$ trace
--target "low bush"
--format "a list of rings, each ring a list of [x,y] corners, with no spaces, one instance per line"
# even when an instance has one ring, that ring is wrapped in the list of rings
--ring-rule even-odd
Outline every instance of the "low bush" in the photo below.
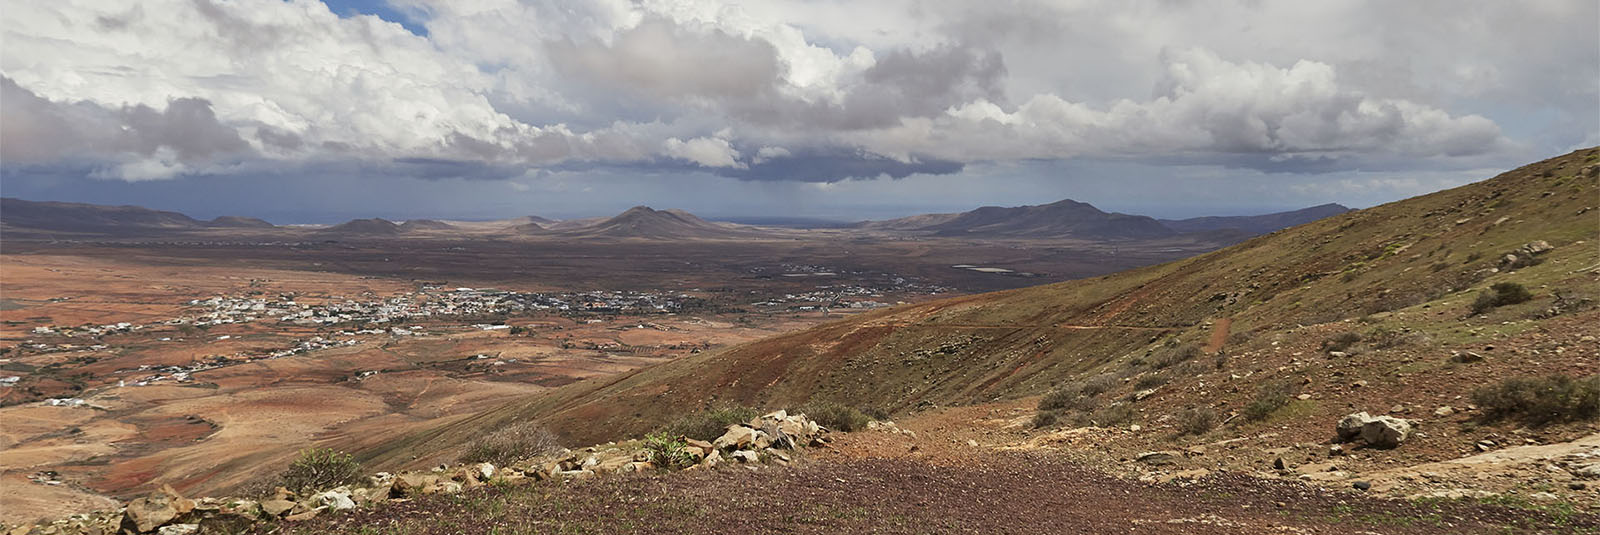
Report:
[[[1265,419],[1288,403],[1298,393],[1298,389],[1293,383],[1286,381],[1276,381],[1264,385],[1259,389],[1255,398],[1242,409],[1241,416],[1247,421],[1260,421]]]
[[[1324,340],[1321,347],[1322,351],[1346,351],[1355,344],[1361,342],[1363,338],[1360,334],[1353,332],[1343,332],[1334,335]]]
[[[1203,354],[1203,350],[1195,344],[1183,344],[1174,347],[1168,348],[1158,352],[1147,361],[1153,369],[1163,369],[1191,360]]]
[[[1093,408],[1098,404],[1093,394],[1085,394],[1082,384],[1072,383],[1058,388],[1046,394],[1040,401],[1037,408],[1042,411],[1071,410],[1088,410]]]
[[[1515,377],[1506,379],[1497,384],[1480,388],[1474,391],[1471,397],[1483,411],[1484,418],[1488,420],[1508,419],[1528,425],[1538,426],[1561,422],[1594,420],[1600,417],[1600,375],[1581,378],[1556,374],[1539,377]]]
[[[1059,419],[1058,413],[1054,411],[1039,411],[1034,416],[1031,423],[1032,427],[1037,428],[1045,428],[1054,426],[1058,423]]]
[[[644,449],[648,453],[650,462],[660,469],[680,469],[692,466],[697,462],[693,456],[686,451],[687,443],[681,436],[675,436],[662,433],[655,433],[646,436],[644,440]]]
[[[1138,414],[1131,404],[1116,404],[1095,411],[1090,417],[1093,425],[1104,427],[1123,426],[1136,422]]]
[[[1217,413],[1206,406],[1184,410],[1175,415],[1177,429],[1180,435],[1202,435],[1209,432],[1216,427],[1218,420]]]
[[[1532,294],[1521,284],[1509,282],[1495,283],[1490,288],[1483,291],[1471,305],[1471,311],[1473,315],[1480,314],[1497,307],[1526,302],[1532,299]]]
[[[1106,373],[1097,375],[1086,379],[1081,385],[1080,390],[1084,395],[1095,396],[1109,391],[1116,387],[1119,382],[1118,378],[1113,374]]]
[[[538,423],[531,421],[520,421],[501,428],[491,433],[482,436],[470,442],[459,460],[464,463],[476,463],[485,462],[500,466],[505,466],[517,461],[551,453],[561,449],[560,438]]]
[[[1139,380],[1135,382],[1134,387],[1139,390],[1146,390],[1167,384],[1171,380],[1166,373],[1156,373],[1143,376]]]
[[[679,436],[708,441],[714,440],[724,434],[729,425],[748,422],[761,414],[757,409],[741,406],[729,406],[696,412],[684,415],[656,430],[669,436]]]
[[[851,432],[864,429],[872,419],[859,409],[835,402],[814,401],[790,410],[790,412],[803,414],[823,426],[835,431]]]
[[[298,492],[327,489],[359,482],[361,475],[361,466],[350,454],[330,449],[308,449],[302,451],[299,456],[279,477],[282,486]]]

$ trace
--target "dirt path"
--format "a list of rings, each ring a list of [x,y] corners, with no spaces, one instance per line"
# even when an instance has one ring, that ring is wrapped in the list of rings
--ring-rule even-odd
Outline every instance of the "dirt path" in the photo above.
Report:
[[[1213,354],[1222,350],[1226,342],[1233,320],[1225,317],[1216,320],[1208,342],[1204,348],[1204,352]]]
[[[461,496],[433,496],[289,526],[276,533],[323,534],[388,533],[427,534],[499,533],[885,533],[1256,534],[1374,533],[1379,534],[1464,534],[1518,532],[1504,527],[1540,521],[1526,512],[1456,504],[1426,504],[1365,498],[1346,492],[1321,492],[1295,483],[1259,480],[1239,475],[1213,477],[1180,485],[1145,484],[1117,479],[1052,456],[993,453],[982,464],[942,466],[906,459],[866,459],[810,463],[791,468],[767,467],[751,471],[739,465],[706,471],[613,477],[562,484],[547,483],[475,490]]]

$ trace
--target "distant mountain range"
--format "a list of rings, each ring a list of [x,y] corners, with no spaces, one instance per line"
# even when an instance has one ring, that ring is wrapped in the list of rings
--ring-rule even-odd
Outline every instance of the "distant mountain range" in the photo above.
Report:
[[[1175,220],[1158,220],[1150,217],[1102,211],[1089,204],[1070,200],[1062,200],[1050,204],[1013,207],[983,207],[967,212],[947,214],[925,214],[890,220],[861,222],[852,226],[861,229],[926,233],[943,236],[1038,238],[1074,238],[1107,240],[1154,239],[1189,233],[1229,231],[1251,235],[1267,233],[1350,211],[1346,206],[1329,204],[1293,211],[1254,216],[1222,216]]]
[[[658,210],[644,206],[633,207],[614,217],[557,221],[536,216],[484,222],[463,222],[416,219],[397,223],[380,218],[358,219],[327,227],[276,227],[261,219],[227,216],[203,222],[179,213],[132,206],[108,206],[78,203],[42,202],[0,198],[0,225],[10,231],[60,232],[128,236],[193,231],[310,232],[313,237],[344,238],[400,237],[409,235],[506,237],[515,236],[545,236],[568,239],[722,239],[771,237],[799,231],[738,224],[710,222],[682,210]],[[1294,211],[1254,216],[1210,217],[1161,221],[1150,217],[1102,211],[1089,204],[1069,199],[1043,205],[1010,207],[983,207],[963,213],[927,214],[883,221],[870,221],[836,227],[842,229],[952,237],[1113,240],[1142,240],[1166,238],[1183,234],[1205,233],[1237,238],[1266,233],[1349,211],[1345,206],[1329,204]]]
[[[1161,224],[1173,230],[1186,233],[1225,230],[1236,230],[1251,234],[1264,234],[1352,211],[1352,209],[1339,204],[1330,203],[1297,210],[1253,216],[1201,217],[1178,220],[1159,220]]]

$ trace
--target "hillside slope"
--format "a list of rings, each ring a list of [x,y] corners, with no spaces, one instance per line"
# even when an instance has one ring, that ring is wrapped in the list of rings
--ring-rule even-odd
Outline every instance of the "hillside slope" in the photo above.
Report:
[[[1228,379],[1262,372],[1268,379],[1296,372],[1334,382],[1353,374],[1371,378],[1364,396],[1399,396],[1413,387],[1390,359],[1434,358],[1475,342],[1464,330],[1499,329],[1502,322],[1529,322],[1508,337],[1544,322],[1564,326],[1563,336],[1577,339],[1570,325],[1584,325],[1595,309],[1565,306],[1595,298],[1596,239],[1600,239],[1600,212],[1595,211],[1600,150],[1587,149],[1513,170],[1483,182],[1335,216],[1190,259],[1097,278],[893,308],[641,370],[625,376],[575,384],[426,432],[394,440],[353,445],[379,464],[427,462],[485,430],[518,419],[539,419],[581,444],[641,433],[687,409],[734,403],[780,407],[818,398],[899,411],[935,405],[965,404],[1040,394],[1059,384],[1100,373],[1119,373],[1127,386],[1146,376],[1173,374],[1150,362],[1174,348],[1200,345],[1219,337],[1254,359],[1183,371],[1193,376],[1222,374],[1218,380],[1259,384],[1263,379]],[[1375,351],[1347,371],[1316,368],[1300,355],[1317,351],[1326,330],[1343,328],[1353,318],[1424,332],[1434,341],[1406,353]],[[1481,318],[1465,317],[1467,305],[1482,287],[1507,280],[1537,288],[1534,300]],[[1235,386],[1224,395],[1201,384],[1182,384],[1168,403],[1237,403],[1250,397],[1253,386]],[[1522,365],[1515,361],[1493,361],[1430,395],[1457,395]],[[1512,271],[1501,263],[1504,255],[1538,239],[1554,246],[1541,264]],[[1571,351],[1541,360],[1549,370],[1581,369],[1596,352]],[[1345,406],[1328,403],[1306,418],[1325,419]],[[1349,396],[1351,387],[1328,387],[1330,395]],[[1552,319],[1536,318],[1544,310],[1555,310]]]
[[[145,230],[187,230],[203,228],[206,224],[180,213],[155,210],[134,206],[109,206],[79,203],[30,201],[13,198],[0,198],[0,222],[7,227],[54,231],[115,233]]]
[[[1200,217],[1178,220],[1159,220],[1162,224],[1176,231],[1185,233],[1221,230],[1237,230],[1252,234],[1263,234],[1286,228],[1292,227],[1351,211],[1348,207],[1334,203],[1330,203],[1297,210],[1252,216],[1218,216]]]

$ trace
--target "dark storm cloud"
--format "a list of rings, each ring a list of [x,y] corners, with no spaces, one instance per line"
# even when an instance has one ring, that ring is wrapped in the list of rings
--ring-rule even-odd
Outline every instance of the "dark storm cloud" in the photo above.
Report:
[[[0,76],[0,139],[0,157],[10,163],[45,163],[59,159],[84,157],[113,158],[127,155],[148,156],[167,148],[182,162],[199,162],[219,156],[248,153],[250,148],[234,129],[220,123],[207,100],[195,98],[172,99],[162,111],[142,105],[108,108],[89,102],[61,103],[49,101],[18,85],[8,77]]]

